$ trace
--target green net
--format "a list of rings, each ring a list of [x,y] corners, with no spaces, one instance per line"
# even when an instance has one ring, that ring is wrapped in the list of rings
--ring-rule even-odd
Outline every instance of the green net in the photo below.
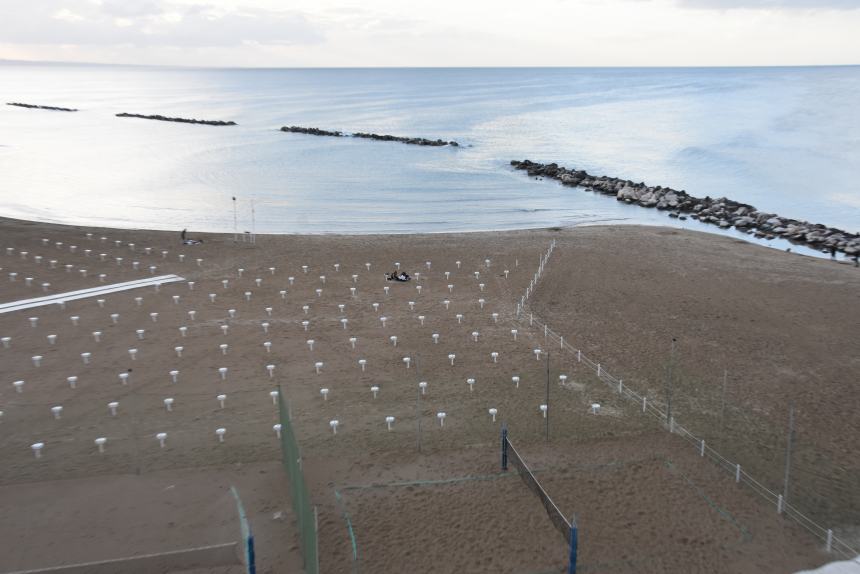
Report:
[[[306,574],[319,574],[318,555],[317,527],[316,508],[311,504],[302,469],[301,455],[293,428],[290,420],[288,404],[279,387],[278,391],[279,401],[279,413],[281,428],[281,444],[283,459],[283,463],[289,477],[290,491],[292,503],[300,536]]]

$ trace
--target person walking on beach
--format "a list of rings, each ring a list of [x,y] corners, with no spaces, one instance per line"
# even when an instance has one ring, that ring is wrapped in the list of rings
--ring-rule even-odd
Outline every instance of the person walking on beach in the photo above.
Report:
[[[181,240],[184,242],[186,238],[187,228],[186,228],[182,230],[181,235]]]

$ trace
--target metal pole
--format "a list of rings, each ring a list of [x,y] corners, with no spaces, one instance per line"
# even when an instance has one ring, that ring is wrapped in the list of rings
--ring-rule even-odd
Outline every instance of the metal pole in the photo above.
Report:
[[[135,461],[135,474],[140,476],[142,471],[141,460],[140,439],[138,431],[139,425],[139,416],[136,408],[132,407],[130,410],[132,425],[133,444]],[[132,388],[129,392],[130,396],[134,397],[136,389]],[[133,404],[138,403],[135,400]]]
[[[232,198],[233,205],[234,233],[234,242],[238,242],[238,232],[237,213],[237,209],[236,198],[234,195]]]
[[[256,239],[255,213],[255,207],[253,197],[251,200],[251,218],[252,222],[251,239],[251,243],[255,245]]]
[[[722,389],[721,401],[720,424],[720,431],[719,436],[722,441],[725,425],[725,412],[726,402],[727,380],[727,369],[724,369],[724,373]]]
[[[550,412],[549,393],[550,389],[549,362],[550,353],[547,350],[546,355],[546,394],[545,403],[547,407],[545,422],[545,436],[547,443],[549,440],[549,430]]]
[[[791,457],[791,452],[793,447],[794,431],[794,405],[792,401],[789,405],[789,418],[787,438],[787,444],[785,460],[784,488],[783,495],[783,499],[784,503],[788,503],[789,497],[789,486]]]
[[[670,355],[668,367],[666,388],[667,398],[667,421],[672,420],[672,405],[673,383],[672,379],[673,375],[673,368],[675,348],[676,338],[673,337],[671,341]]]
[[[575,513],[571,519],[569,547],[569,557],[568,574],[576,574],[578,547],[578,527],[576,517]]]
[[[319,528],[318,511],[318,507],[314,505],[314,526],[315,534],[314,538],[315,546],[315,572],[319,573]]]
[[[507,434],[508,432],[507,425],[503,422],[501,432],[501,467],[502,471],[508,471],[508,450],[507,441],[508,443]]]
[[[422,420],[421,413],[421,390],[418,386],[416,405],[417,423],[417,449],[419,453],[421,453],[422,445],[422,429],[421,424]],[[416,377],[420,382],[419,363],[419,358],[416,353],[415,358]]]

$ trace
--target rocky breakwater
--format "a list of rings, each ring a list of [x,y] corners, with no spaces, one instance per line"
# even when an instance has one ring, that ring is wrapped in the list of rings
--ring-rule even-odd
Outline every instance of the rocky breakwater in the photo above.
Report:
[[[31,109],[38,109],[55,111],[74,112],[78,111],[78,109],[69,108],[52,106],[36,105],[17,102],[7,102],[6,105],[19,107]]]
[[[299,133],[311,135],[335,137],[349,137],[378,140],[379,141],[392,141],[412,145],[441,147],[445,146],[460,147],[457,141],[446,141],[439,139],[435,140],[431,140],[424,138],[413,138],[357,132],[351,134],[338,131],[329,131],[316,128],[311,128],[296,126],[282,126],[279,131],[293,133]]]
[[[148,115],[125,113],[118,113],[115,117],[135,118],[183,123],[208,125],[215,126],[229,126],[238,125],[232,121],[208,120],[191,119],[187,118],[170,117],[159,115]]]
[[[295,126],[282,126],[279,131],[285,132],[306,134],[309,135],[336,137],[346,137],[345,134],[339,131],[328,131],[317,128],[310,128]]]
[[[527,160],[522,161],[514,160],[510,164],[516,169],[526,171],[530,176],[554,179],[567,186],[579,187],[602,194],[614,196],[618,201],[668,211],[668,216],[684,220],[691,218],[727,229],[733,227],[742,232],[769,239],[781,238],[825,252],[840,251],[850,256],[860,255],[860,235],[826,226],[788,218],[760,211],[750,205],[725,198],[695,197],[682,190],[659,186],[652,186],[618,178],[591,175],[584,171],[565,168],[555,163],[545,164],[537,163]]]
[[[412,145],[427,146],[448,146],[459,147],[458,141],[446,141],[439,139],[435,140],[431,140],[423,138],[411,138],[388,135],[382,135],[370,133],[359,133],[352,133],[352,137],[370,139],[382,141],[393,141]]]

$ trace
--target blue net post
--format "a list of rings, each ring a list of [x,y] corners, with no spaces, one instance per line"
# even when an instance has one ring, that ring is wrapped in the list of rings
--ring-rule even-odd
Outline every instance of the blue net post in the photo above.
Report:
[[[248,536],[247,541],[247,561],[248,569],[247,567],[248,574],[256,574],[255,557],[254,540],[253,536]]]
[[[507,428],[505,424],[503,424],[501,430],[501,467],[502,471],[507,471],[508,467],[508,449]]]
[[[571,521],[570,534],[570,550],[569,559],[568,574],[576,574],[576,570],[578,546],[578,529],[575,514]]]

